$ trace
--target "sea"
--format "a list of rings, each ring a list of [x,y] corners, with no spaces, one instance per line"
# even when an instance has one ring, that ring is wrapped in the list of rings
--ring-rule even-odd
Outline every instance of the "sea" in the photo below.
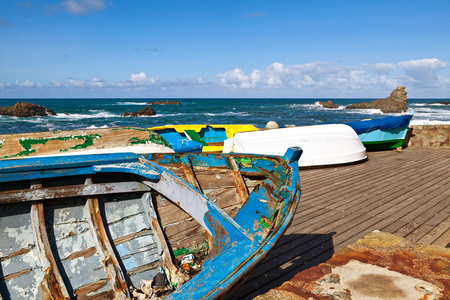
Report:
[[[20,117],[0,116],[0,134],[82,129],[121,127],[140,127],[145,128],[173,124],[252,124],[259,128],[264,128],[269,121],[274,121],[281,127],[292,125],[303,126],[331,123],[339,123],[380,118],[390,115],[395,116],[400,114],[385,114],[377,109],[346,110],[345,106],[355,103],[372,101],[373,99],[280,99],[237,99],[209,98],[171,99],[131,99],[81,99],[53,98],[51,99],[0,99],[0,107],[12,106],[19,102],[30,102],[49,108],[56,112],[56,116],[24,118]],[[449,101],[450,99],[408,99],[407,104],[410,110],[415,111],[411,124],[415,125],[442,124],[450,124],[450,105],[436,104],[440,101]],[[178,105],[151,105],[156,112],[155,116],[121,117],[122,113],[138,111],[156,100],[174,100],[182,103]],[[331,100],[339,105],[339,109],[325,109],[318,102]]]

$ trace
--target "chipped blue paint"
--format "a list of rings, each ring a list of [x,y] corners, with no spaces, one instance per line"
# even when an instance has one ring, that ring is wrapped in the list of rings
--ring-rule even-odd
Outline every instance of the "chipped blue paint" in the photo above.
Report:
[[[138,161],[139,156],[137,154],[129,153],[115,153],[111,154],[85,155],[63,156],[33,157],[24,159],[0,160],[0,173],[15,172],[27,172],[37,170],[52,170],[64,168],[77,168],[95,165],[106,164],[130,162]]]
[[[225,223],[226,231],[230,229],[231,234],[222,234],[218,236],[214,231],[215,247],[220,245],[221,249],[217,255],[205,261],[199,274],[179,288],[166,299],[211,299],[224,296],[228,292],[230,283],[242,279],[267,254],[291,223],[297,205],[300,197],[300,185],[297,162],[302,152],[301,148],[294,147],[289,149],[283,157],[288,165],[290,174],[285,177],[289,180],[283,183],[277,190],[287,196],[280,200],[280,209],[276,225],[266,237],[249,239],[237,237],[235,229],[227,227],[234,223]],[[244,221],[244,216],[249,216],[246,212],[257,211],[269,214],[272,212],[267,202],[257,196],[250,196],[250,200],[245,203],[238,214],[243,210],[242,217],[236,216],[234,220],[237,223],[241,222],[242,227],[249,232],[257,233],[260,229],[253,230],[252,220],[257,220],[258,216],[251,216],[250,220]],[[266,164],[266,173],[275,172],[280,170]],[[218,217],[209,224],[212,230],[215,222],[226,221]],[[212,209],[209,213],[211,217],[216,213]],[[264,166],[260,164],[258,168],[262,169]],[[282,173],[277,175],[283,175],[287,170]],[[284,192],[285,188],[289,193]]]
[[[140,266],[139,265],[135,259],[131,254],[129,250],[122,244],[120,244],[116,246],[116,248],[122,258],[122,261],[124,265],[127,270],[131,270],[136,268]],[[125,259],[123,258],[126,257]]]
[[[182,180],[167,169],[151,161],[152,155],[149,159],[133,154],[118,154],[36,158],[30,158],[19,160],[0,161],[0,182],[7,182],[17,180],[47,178],[78,174],[94,174],[98,172],[137,174],[141,182],[175,202],[201,224],[212,235],[214,246],[198,274],[169,295],[166,299],[210,299],[226,295],[232,287],[256,266],[281,237],[290,224],[300,197],[300,184],[297,164],[302,152],[299,148],[289,148],[282,158],[274,156],[259,156],[232,154],[180,154],[163,155],[163,159],[158,162],[162,165],[169,164],[181,165],[183,160],[191,162],[194,167],[231,167],[229,157],[235,160],[240,170],[252,174],[264,174],[267,178],[259,187],[255,188],[236,216],[232,218],[225,213],[220,208],[191,185]],[[133,240],[133,248],[128,248],[127,242],[116,245],[125,272],[142,267],[139,256],[133,256],[139,245],[137,240]],[[160,255],[157,237],[150,233],[148,236],[154,238],[157,244],[156,248],[147,247],[150,252],[156,250],[155,255]],[[152,206],[144,203],[146,215],[151,215]],[[141,215],[132,207],[132,216],[138,220]],[[109,217],[112,221],[126,218],[118,215]],[[82,262],[80,255],[75,262]],[[150,201],[148,192],[145,201]],[[136,232],[140,232],[141,227],[136,227]]]

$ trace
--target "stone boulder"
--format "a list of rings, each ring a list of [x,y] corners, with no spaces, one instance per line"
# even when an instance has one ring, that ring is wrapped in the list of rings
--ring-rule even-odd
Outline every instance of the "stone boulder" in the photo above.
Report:
[[[177,101],[171,100],[157,100],[159,101],[149,102],[146,104],[155,105],[181,105],[181,103]]]
[[[357,103],[346,106],[346,109],[380,109],[384,113],[397,113],[406,112],[408,108],[407,103],[407,93],[404,86],[400,86],[393,91],[389,97],[382,99],[378,99],[368,103],[367,102]]]
[[[329,100],[326,102],[319,101],[319,104],[323,106],[322,107],[330,109],[336,109],[340,106],[339,105],[334,103],[333,101]]]
[[[51,116],[57,114],[52,110],[36,104],[25,102],[20,102],[10,107],[0,107],[0,115],[6,115],[18,117],[23,117],[44,116]]]
[[[130,117],[147,116],[156,115],[156,111],[151,108],[153,107],[149,106],[146,106],[146,107],[142,109],[137,112],[133,112],[131,113],[125,112],[125,113],[120,116],[122,117]]]

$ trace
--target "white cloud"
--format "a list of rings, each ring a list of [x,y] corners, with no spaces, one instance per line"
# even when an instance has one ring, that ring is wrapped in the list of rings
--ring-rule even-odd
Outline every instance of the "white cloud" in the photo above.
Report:
[[[438,77],[436,74],[437,72],[447,66],[447,63],[439,60],[439,59],[434,58],[430,59],[412,60],[398,63],[398,68],[405,71],[406,75],[414,79],[417,85],[423,87],[430,87],[438,85]]]
[[[82,15],[86,15],[95,13],[95,12],[103,10],[107,8],[107,3],[103,0],[68,0],[64,1],[61,1],[61,6],[63,7],[66,12],[74,14]]]
[[[152,77],[148,78],[146,74],[147,73],[142,72],[140,73],[131,75],[130,81],[136,84],[137,85],[150,85],[155,83],[160,79],[157,77]]]
[[[60,87],[69,88],[103,88],[108,86],[112,84],[103,81],[97,78],[95,78],[88,80],[79,80],[72,78],[67,79],[67,80],[60,82],[53,80],[51,81],[51,85],[54,87],[62,88]]]
[[[239,88],[247,88],[251,87],[250,82],[250,78],[246,75],[244,73],[241,69],[235,68],[235,69],[230,71],[223,74],[220,74],[216,76],[220,81],[222,85],[230,87],[234,89]]]
[[[436,73],[444,68],[448,69],[448,64],[437,59],[424,59],[401,62],[397,64],[384,63],[356,65],[352,66],[326,62],[318,62],[296,65],[285,65],[279,62],[272,63],[263,70],[256,69],[246,74],[241,68],[236,68],[224,73],[216,75],[216,80],[207,80],[203,77],[171,80],[162,80],[158,77],[148,75],[144,72],[130,74],[129,79],[113,82],[108,82],[98,78],[94,78],[86,80],[71,78],[62,81],[52,80],[49,84],[45,85],[28,80],[9,83],[0,83],[0,89],[4,92],[14,92],[30,90],[30,96],[32,96],[30,88],[35,92],[40,91],[49,95],[53,92],[64,93],[71,95],[75,92],[109,96],[116,96],[120,94],[133,95],[146,95],[149,91],[154,95],[159,93],[163,96],[180,95],[188,97],[204,96],[208,97],[241,96],[259,97],[263,95],[267,97],[372,97],[380,94],[380,91],[389,91],[398,86],[406,86],[410,96],[421,94],[428,97],[450,95],[450,78],[437,76]]]
[[[215,76],[220,80],[220,84],[225,87],[248,89],[269,89],[300,91],[328,90],[343,91],[392,89],[400,85],[408,85],[411,89],[430,86],[430,83],[439,83],[444,86],[448,85],[448,79],[438,78],[435,73],[448,65],[436,59],[426,60],[402,62],[397,65],[399,69],[405,71],[407,76],[395,75],[397,71],[396,65],[388,63],[364,64],[353,66],[349,66],[326,62],[318,62],[299,65],[292,65],[286,66],[278,62],[271,64],[264,71],[254,70],[249,77],[239,68]]]
[[[18,80],[15,82],[16,86],[21,87],[25,87],[29,88],[34,87],[41,87],[43,86],[39,83],[36,83],[36,84],[28,80],[26,80],[22,82],[21,82]]]

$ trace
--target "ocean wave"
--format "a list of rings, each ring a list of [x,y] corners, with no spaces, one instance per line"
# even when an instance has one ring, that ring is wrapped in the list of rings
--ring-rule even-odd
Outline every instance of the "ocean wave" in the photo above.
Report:
[[[52,123],[45,123],[43,124],[36,125],[37,128],[43,128],[47,131],[54,131],[62,129],[58,126]],[[37,129],[36,131],[38,131]]]
[[[52,116],[52,118],[65,119],[73,119],[71,120],[78,119],[83,119],[102,118],[106,118],[121,117],[119,116],[121,115],[109,113],[111,112],[100,111],[100,112],[93,114],[57,114],[56,116]]]
[[[96,129],[105,128],[109,128],[109,126],[107,125],[100,126],[92,125],[88,127],[85,128],[88,129]]]
[[[408,105],[411,106],[418,107],[429,106],[442,106],[446,107],[449,105],[438,103],[412,103]]]
[[[192,114],[186,113],[170,113],[166,114],[162,113],[158,113],[152,117],[170,117],[177,116],[190,115]]]
[[[410,123],[410,125],[445,125],[449,124],[450,126],[450,120],[446,120],[440,121],[436,120],[424,119],[415,119],[413,118]]]
[[[149,105],[148,102],[118,102],[114,104],[112,105]]]
[[[250,114],[246,112],[225,112],[223,113],[200,113],[200,115],[213,116],[249,116]]]
[[[349,109],[345,111],[351,114],[361,114],[378,115],[385,115],[385,113],[382,112],[381,109]],[[397,115],[395,114],[386,114],[388,115]]]

